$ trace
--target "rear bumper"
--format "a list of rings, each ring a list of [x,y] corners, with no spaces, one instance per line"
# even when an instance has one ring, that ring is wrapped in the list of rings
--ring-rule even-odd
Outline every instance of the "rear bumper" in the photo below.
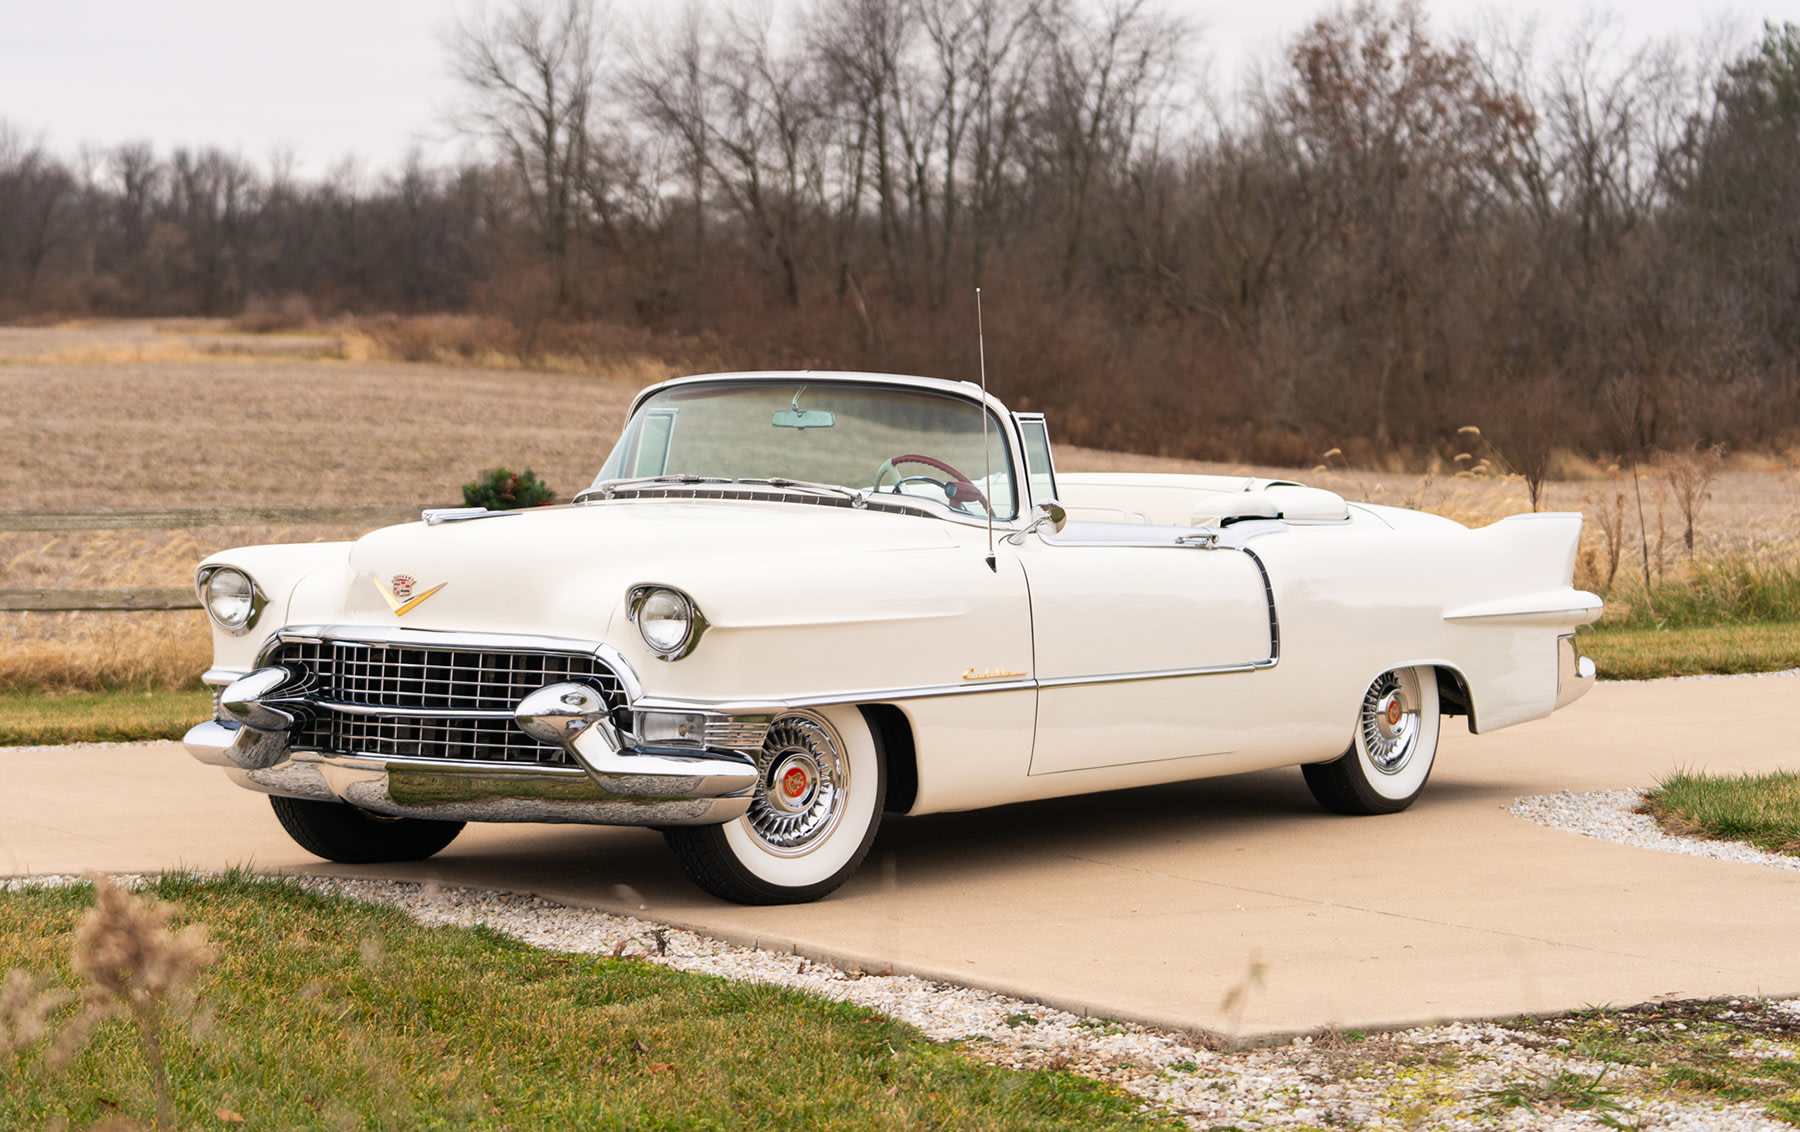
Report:
[[[757,770],[749,763],[707,752],[691,759],[618,750],[598,768],[583,760],[585,768],[335,755],[290,749],[285,734],[209,721],[192,728],[183,743],[196,760],[225,768],[232,779],[248,789],[283,796],[348,803],[377,814],[433,820],[663,826],[717,824],[734,820],[747,810]]]
[[[1560,709],[1580,698],[1592,688],[1597,679],[1597,670],[1593,660],[1580,654],[1572,634],[1558,637],[1558,667],[1556,709]]]

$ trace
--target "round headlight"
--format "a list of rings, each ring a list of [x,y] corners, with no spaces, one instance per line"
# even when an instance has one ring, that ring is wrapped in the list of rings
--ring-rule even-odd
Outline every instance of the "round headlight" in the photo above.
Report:
[[[640,633],[648,646],[659,655],[670,655],[680,652],[687,643],[693,630],[694,614],[692,605],[682,593],[665,588],[654,588],[644,594],[638,606],[636,619]]]
[[[241,571],[230,567],[213,569],[203,581],[201,595],[208,614],[219,627],[234,634],[242,632],[250,626],[256,612],[256,590],[253,581]]]

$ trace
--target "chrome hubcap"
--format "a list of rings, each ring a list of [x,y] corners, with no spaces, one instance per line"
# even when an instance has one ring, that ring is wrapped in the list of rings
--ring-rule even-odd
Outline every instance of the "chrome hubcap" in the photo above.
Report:
[[[1405,768],[1418,747],[1420,733],[1419,692],[1415,676],[1410,671],[1385,673],[1372,684],[1364,698],[1359,724],[1360,736],[1370,763],[1376,771],[1389,775],[1397,774]]]
[[[750,828],[771,852],[788,857],[806,853],[831,832],[841,815],[848,786],[849,765],[832,732],[819,720],[807,714],[781,717],[771,727],[758,760],[760,783],[745,818]]]

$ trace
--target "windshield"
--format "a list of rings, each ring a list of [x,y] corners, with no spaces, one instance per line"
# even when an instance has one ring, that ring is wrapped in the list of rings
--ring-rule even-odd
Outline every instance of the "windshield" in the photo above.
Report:
[[[1008,446],[998,420],[987,413],[988,451],[984,451],[983,410],[972,401],[927,390],[869,383],[740,380],[678,386],[653,395],[635,414],[599,474],[595,485],[611,480],[687,475],[730,480],[784,479],[904,495],[944,504],[959,512],[986,518],[990,501],[995,520],[1011,520],[1018,513]]]

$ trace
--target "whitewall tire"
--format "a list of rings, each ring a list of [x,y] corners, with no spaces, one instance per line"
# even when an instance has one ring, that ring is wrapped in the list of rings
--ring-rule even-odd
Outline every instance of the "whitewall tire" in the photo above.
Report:
[[[1406,809],[1424,788],[1435,758],[1440,728],[1440,707],[1435,668],[1428,666],[1395,669],[1381,674],[1370,684],[1359,707],[1349,750],[1334,762],[1303,766],[1306,783],[1320,804],[1333,812],[1357,815],[1392,813]]]
[[[813,710],[795,710],[776,717],[759,758],[760,778],[748,814],[721,826],[672,827],[663,831],[680,866],[697,885],[715,896],[745,904],[797,903],[818,899],[840,886],[858,869],[873,840],[885,802],[885,763],[869,725],[855,705],[836,705]]]

